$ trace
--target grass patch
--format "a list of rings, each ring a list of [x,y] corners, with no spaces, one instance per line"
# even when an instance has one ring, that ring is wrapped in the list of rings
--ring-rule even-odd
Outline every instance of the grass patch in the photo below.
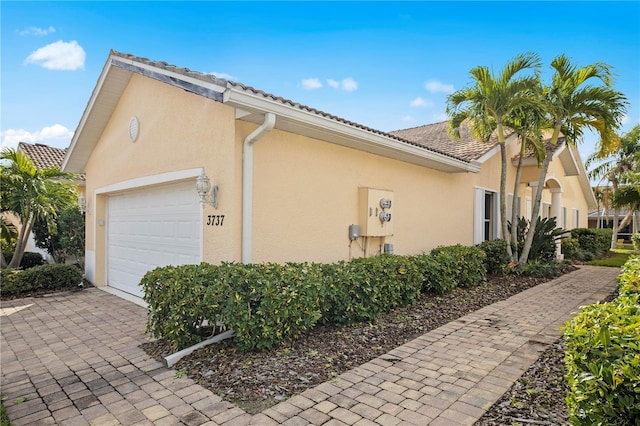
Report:
[[[626,262],[631,254],[633,254],[633,251],[626,250],[622,249],[613,249],[603,256],[587,263],[589,265],[595,266],[616,267],[622,267]]]
[[[10,426],[12,425],[7,415],[6,410],[3,404],[2,399],[0,399],[0,426]]]

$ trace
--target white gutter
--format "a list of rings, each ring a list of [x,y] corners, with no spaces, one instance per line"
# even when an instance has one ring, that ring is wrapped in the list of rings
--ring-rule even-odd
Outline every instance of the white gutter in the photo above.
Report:
[[[259,139],[274,128],[276,118],[275,114],[270,112],[265,114],[265,118],[263,123],[244,139],[243,148],[242,188],[242,240],[241,257],[242,263],[247,264],[252,262],[252,226],[253,204],[253,144]]]

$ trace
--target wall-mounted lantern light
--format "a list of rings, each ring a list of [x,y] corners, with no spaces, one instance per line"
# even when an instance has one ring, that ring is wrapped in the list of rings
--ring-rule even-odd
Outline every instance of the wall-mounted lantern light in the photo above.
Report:
[[[207,203],[212,205],[216,210],[218,207],[218,185],[213,185],[212,187],[209,177],[202,172],[198,177],[196,183],[196,189],[198,193],[200,199],[201,205]]]

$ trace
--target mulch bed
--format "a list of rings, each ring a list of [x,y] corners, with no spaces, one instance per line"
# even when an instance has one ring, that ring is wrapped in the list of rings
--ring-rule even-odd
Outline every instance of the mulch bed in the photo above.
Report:
[[[174,368],[226,400],[235,404],[253,414],[314,386],[325,382],[342,373],[371,360],[427,332],[478,309],[504,299],[548,280],[540,278],[508,276],[491,276],[486,284],[468,289],[456,289],[451,293],[439,296],[426,294],[414,305],[396,309],[380,318],[377,322],[344,327],[318,326],[298,339],[275,350],[246,353],[242,352],[229,340],[200,349],[179,361]],[[172,352],[168,343],[162,340],[156,340],[140,345],[147,353],[159,360]]]

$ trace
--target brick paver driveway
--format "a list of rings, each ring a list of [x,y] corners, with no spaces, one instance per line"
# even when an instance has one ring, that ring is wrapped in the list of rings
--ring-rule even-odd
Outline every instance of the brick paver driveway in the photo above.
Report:
[[[105,425],[161,425],[165,424],[208,425],[284,424],[365,425],[471,425],[485,412],[538,357],[539,352],[560,335],[559,326],[581,306],[603,298],[615,289],[618,268],[581,267],[581,269],[468,315],[430,332],[368,363],[253,416],[225,401],[149,357],[138,346],[145,341],[146,309],[95,288],[79,292],[3,302],[1,310],[1,390],[9,417],[14,424]]]

